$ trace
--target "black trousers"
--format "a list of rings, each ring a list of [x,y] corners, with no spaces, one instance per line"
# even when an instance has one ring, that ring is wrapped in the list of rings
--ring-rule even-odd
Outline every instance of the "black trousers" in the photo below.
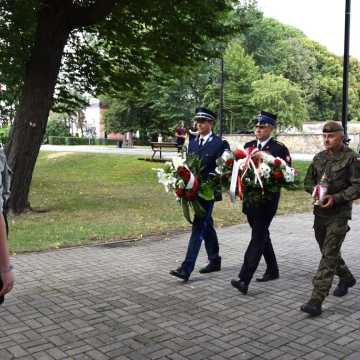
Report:
[[[244,261],[239,274],[239,278],[247,284],[249,284],[260,262],[263,255],[267,266],[266,273],[273,275],[278,275],[279,271],[275,253],[271,241],[269,229],[272,220],[276,213],[278,206],[280,194],[276,193],[271,201],[266,202],[264,205],[256,208],[250,208],[245,210],[249,224],[252,230],[251,239],[244,257]]]

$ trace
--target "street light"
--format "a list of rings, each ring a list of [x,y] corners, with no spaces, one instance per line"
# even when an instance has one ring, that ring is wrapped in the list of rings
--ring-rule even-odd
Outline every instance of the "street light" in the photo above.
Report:
[[[222,54],[220,62],[220,104],[219,115],[220,129],[219,134],[221,138],[223,134],[224,124],[224,59],[223,54]]]
[[[350,26],[351,4],[351,0],[346,0],[345,15],[345,32],[344,47],[343,70],[343,90],[342,113],[342,125],[344,129],[345,139],[346,142],[349,142],[347,130],[348,112],[348,99],[349,77],[349,50],[350,30]]]

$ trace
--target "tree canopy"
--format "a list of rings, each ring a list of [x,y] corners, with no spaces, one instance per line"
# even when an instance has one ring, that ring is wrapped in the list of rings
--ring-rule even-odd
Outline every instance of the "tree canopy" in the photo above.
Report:
[[[247,2],[241,10],[232,12],[226,21],[232,24],[242,25],[241,31],[237,31],[223,40],[225,71],[224,100],[225,106],[225,131],[232,132],[252,128],[254,116],[261,110],[273,111],[277,113],[284,129],[292,126],[300,127],[305,120],[339,120],[341,113],[342,85],[342,58],[331,53],[325,47],[306,37],[300,30],[266,17],[257,9],[254,2]],[[200,104],[206,105],[216,111],[219,109],[219,86],[220,67],[219,58],[212,58],[198,63],[194,66],[189,67],[187,71],[164,81],[165,74],[160,69],[156,70],[157,76],[150,77],[144,88],[153,89],[136,95],[137,102],[149,106],[153,111],[151,117],[156,130],[164,132],[180,119],[190,121],[194,108]],[[349,96],[349,112],[352,120],[360,120],[360,62],[352,57]],[[142,128],[126,109],[124,97],[118,96],[118,101],[122,103],[122,112],[128,114],[127,126]],[[121,118],[110,111],[107,115],[107,123],[110,128]],[[118,123],[117,130],[126,129]],[[136,104],[132,103],[132,111],[136,109]],[[116,103],[116,94],[112,101]]]
[[[112,93],[137,88],[149,77],[155,65],[165,72],[176,66],[183,66],[205,59],[216,52],[216,48],[207,44],[227,34],[228,28],[223,20],[231,7],[231,0],[144,0],[140,2],[125,0],[5,0],[0,2],[0,16],[2,20],[0,28],[0,81],[6,84],[9,91],[1,98],[2,113],[7,112],[8,116],[13,116],[13,125],[7,149],[8,160],[14,172],[13,189],[10,204],[13,211],[20,212],[29,207],[27,199],[34,167],[45,132],[50,109],[70,110],[78,106],[80,99],[76,94],[89,94]]]

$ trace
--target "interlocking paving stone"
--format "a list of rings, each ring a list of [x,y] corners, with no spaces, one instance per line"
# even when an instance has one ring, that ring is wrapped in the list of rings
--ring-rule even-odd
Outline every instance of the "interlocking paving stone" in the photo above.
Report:
[[[321,258],[313,234],[311,213],[276,217],[271,227],[271,233],[281,272],[279,280],[266,283],[251,282],[247,296],[243,296],[228,283],[236,277],[251,234],[248,224],[218,229],[223,266],[221,272],[201,276],[196,270],[206,262],[205,251],[201,250],[197,266],[188,283],[182,283],[168,274],[169,270],[177,267],[183,259],[186,250],[189,233],[175,235],[170,239],[146,240],[117,247],[92,246],[38,253],[18,255],[13,259],[16,268],[17,284],[0,309],[0,360],[14,359],[27,360],[58,360],[67,359],[86,360],[147,360],[151,359],[176,360],[272,359],[281,360],[303,359],[308,360],[360,359],[360,291],[358,285],[351,289],[345,298],[336,298],[330,294],[323,306],[323,314],[317,318],[310,318],[299,311],[300,305],[309,299],[312,287],[311,280]],[[360,280],[360,251],[358,235],[360,231],[360,206],[355,206],[351,229],[343,245],[343,257],[356,277]],[[262,261],[256,275],[261,275],[266,269]]]

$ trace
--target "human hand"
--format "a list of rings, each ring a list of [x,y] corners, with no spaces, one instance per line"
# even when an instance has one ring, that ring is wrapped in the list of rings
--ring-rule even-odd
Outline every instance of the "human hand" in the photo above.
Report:
[[[1,290],[0,291],[0,296],[2,296],[10,292],[14,286],[15,278],[13,271],[8,271],[4,273],[1,273],[1,277],[3,284],[3,286]]]
[[[325,195],[320,206],[323,208],[331,208],[335,203],[334,197],[331,195]]]

